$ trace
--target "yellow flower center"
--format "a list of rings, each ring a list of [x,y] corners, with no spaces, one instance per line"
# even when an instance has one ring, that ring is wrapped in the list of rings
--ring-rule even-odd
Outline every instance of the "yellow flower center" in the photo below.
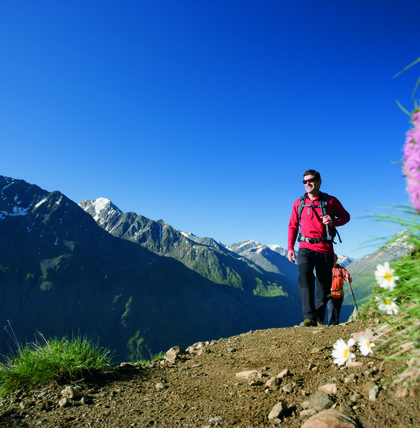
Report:
[[[347,347],[344,352],[344,358],[346,358],[347,359],[349,354],[349,350]]]
[[[391,305],[392,301],[391,303],[391,300],[385,299],[384,302],[386,305]]]
[[[371,346],[369,342],[366,342],[366,344],[367,348],[371,348],[369,347]]]
[[[386,272],[384,277],[386,277],[384,278],[388,281],[391,281],[392,279],[392,275],[388,272]]]

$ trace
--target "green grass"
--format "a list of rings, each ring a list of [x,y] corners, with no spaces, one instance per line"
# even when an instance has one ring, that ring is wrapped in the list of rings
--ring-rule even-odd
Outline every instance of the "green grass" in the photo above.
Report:
[[[152,356],[151,360],[147,360],[145,359],[139,360],[132,364],[137,365],[146,365],[154,361],[158,361],[163,360],[166,354],[161,352],[157,354]]]
[[[412,371],[408,380],[415,381],[420,378],[420,369],[410,368],[410,363],[420,358],[420,238],[420,213],[409,207],[402,207],[398,216],[380,216],[382,221],[394,222],[407,228],[411,233],[409,239],[414,248],[404,257],[391,265],[395,270],[394,275],[399,277],[394,291],[385,290],[376,285],[373,290],[370,300],[362,306],[362,317],[372,318],[372,316],[389,325],[383,334],[380,349],[387,354],[386,359],[402,359],[408,362],[406,367]],[[378,306],[375,296],[385,296],[396,301],[399,312],[395,315],[389,315],[378,310]],[[401,374],[400,379],[408,378],[407,374]]]
[[[420,238],[414,235],[411,240],[414,245],[414,248],[409,255],[403,258],[394,264],[395,274],[400,278],[397,283],[397,287],[390,295],[398,301],[399,305],[399,316],[391,322],[395,325],[400,324],[404,332],[401,336],[400,341],[395,342],[412,342],[415,348],[420,348],[420,333],[419,329],[420,317],[420,289],[419,285],[420,281]],[[399,343],[400,347],[403,343]]]
[[[40,340],[35,343],[30,343],[23,346],[16,342],[19,349],[15,352],[10,352],[7,356],[3,356],[0,366],[0,396],[21,388],[32,387],[53,380],[75,380],[83,378],[86,374],[110,365],[111,357],[108,350],[100,348],[89,339],[79,336],[74,336],[70,341],[66,338],[60,339],[55,338],[47,340],[39,333]]]

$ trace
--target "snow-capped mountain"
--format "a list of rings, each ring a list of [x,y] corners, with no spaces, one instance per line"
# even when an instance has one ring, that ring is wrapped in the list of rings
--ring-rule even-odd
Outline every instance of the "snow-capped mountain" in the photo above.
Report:
[[[342,266],[345,267],[354,261],[356,260],[347,256],[339,255],[337,253],[337,263]]]
[[[286,269],[288,274],[297,271],[296,266],[289,262],[287,258],[287,250],[284,249],[277,245],[265,245],[256,241],[251,240],[241,241],[242,242],[226,245],[229,250],[249,259],[269,272],[284,274]]]
[[[295,273],[296,269],[296,266],[290,263],[287,258],[287,250],[277,245],[266,245],[252,240],[248,240],[233,244],[227,245],[227,248],[243,256],[248,258],[261,267],[270,272],[283,273],[287,270],[290,273]],[[338,263],[342,266],[346,266],[355,260],[346,256],[345,256],[338,255]],[[290,272],[291,265],[294,266],[292,272]]]
[[[112,203],[109,199],[105,198],[99,198],[94,201],[85,201],[79,204],[85,211],[92,215],[92,216],[97,223],[104,220],[104,213],[107,212],[107,221],[109,222],[110,219],[122,213],[122,211]]]
[[[211,238],[205,238],[198,237],[188,232],[183,232],[173,228],[162,220],[155,221],[134,213],[123,213],[110,201],[103,198],[82,201],[79,205],[94,218],[98,225],[116,237],[134,242],[161,256],[172,257],[204,277],[216,283],[228,285],[244,290],[251,290],[254,294],[263,296],[288,295],[290,289],[294,287],[293,275],[289,275],[293,267],[287,267],[285,273],[278,269],[272,270],[266,269],[254,260],[236,252]]]

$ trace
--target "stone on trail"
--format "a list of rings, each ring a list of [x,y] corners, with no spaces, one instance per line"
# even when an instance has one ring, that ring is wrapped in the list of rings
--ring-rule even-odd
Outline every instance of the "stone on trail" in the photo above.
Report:
[[[287,408],[287,406],[285,402],[279,402],[273,407],[269,415],[268,414],[268,419],[271,420],[275,419],[282,415]]]
[[[158,390],[164,390],[166,387],[164,383],[160,382],[156,384],[155,388]]]
[[[281,379],[284,378],[284,377],[289,375],[290,373],[289,369],[284,369],[282,372],[277,375],[277,378]]]
[[[346,362],[346,367],[349,368],[358,368],[363,367],[363,362],[349,361]]]
[[[255,370],[247,370],[249,371],[245,371],[236,373],[236,377],[241,379],[250,381],[254,380],[261,379],[262,375],[259,371]]]
[[[309,416],[312,416],[318,413],[317,412],[315,409],[306,409],[301,412],[300,413],[299,415],[301,418]]]
[[[336,384],[326,384],[324,385],[319,387],[318,390],[324,392],[329,395],[336,395],[337,393],[337,388]]]
[[[225,418],[220,416],[215,416],[217,417],[213,417],[209,419],[209,422],[213,424],[217,424],[222,422],[226,419]]]
[[[379,392],[379,388],[376,384],[369,392],[369,400],[374,401],[376,401],[377,396]]]
[[[268,388],[273,388],[280,385],[281,383],[281,379],[276,377],[272,377],[266,382],[265,386]]]
[[[74,388],[70,386],[68,386],[63,390],[61,391],[61,395],[65,398],[72,399],[76,398],[77,394]]]
[[[329,395],[322,391],[316,391],[311,397],[309,401],[310,401],[310,403],[309,407],[313,409],[320,410],[330,409],[333,405],[334,404]]]
[[[171,361],[175,361],[180,355],[184,355],[186,352],[184,349],[179,346],[175,346],[173,347],[167,351],[166,356],[167,360]]]
[[[361,428],[361,426],[356,420],[349,416],[335,410],[325,410],[309,418],[300,428]]]
[[[60,407],[68,407],[70,404],[69,400],[66,398],[62,398],[58,403]]]

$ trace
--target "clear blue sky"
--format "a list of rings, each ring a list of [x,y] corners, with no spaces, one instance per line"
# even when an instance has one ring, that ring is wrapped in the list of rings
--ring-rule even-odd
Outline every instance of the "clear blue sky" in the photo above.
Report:
[[[180,230],[216,239],[226,244],[252,239],[267,244],[287,245],[287,227],[293,201],[303,193],[302,173],[309,168],[320,170],[323,180],[322,190],[338,197],[352,216],[351,222],[339,230],[344,242],[336,247],[337,253],[357,257],[374,251],[377,247],[361,248],[371,238],[395,234],[395,229],[374,224],[366,212],[390,212],[381,208],[408,202],[400,162],[409,119],[396,105],[397,98],[409,111],[413,106],[411,95],[420,72],[415,66],[394,80],[392,76],[419,57],[418,30],[420,7],[419,0],[356,0],[352,1],[320,0],[113,0],[53,0],[21,1],[3,0],[0,4],[0,107],[1,175],[25,180],[49,191],[59,190],[75,202],[102,197],[110,198],[122,211],[132,211],[154,220],[161,219]]]

